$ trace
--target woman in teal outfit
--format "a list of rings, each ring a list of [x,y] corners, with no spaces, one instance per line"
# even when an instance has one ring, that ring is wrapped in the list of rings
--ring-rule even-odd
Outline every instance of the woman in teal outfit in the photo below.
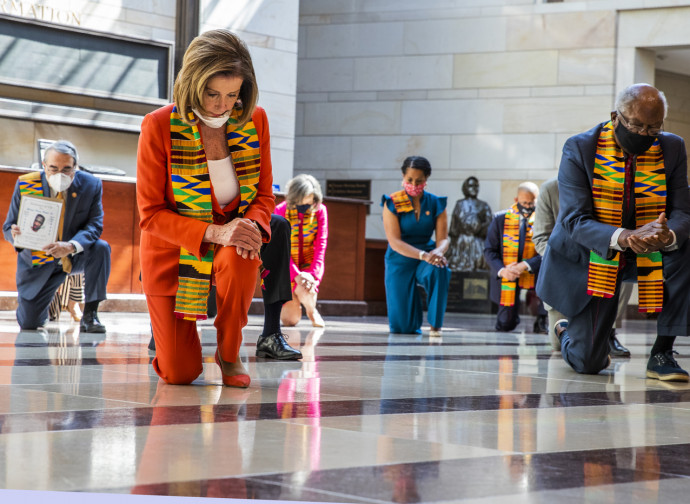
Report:
[[[439,197],[423,190],[432,171],[429,161],[422,156],[412,156],[405,159],[401,168],[403,189],[390,195],[384,195],[382,199],[384,228],[389,244],[385,257],[385,282],[390,332],[395,333],[413,333],[420,334],[423,316],[421,302],[416,286],[420,284],[427,292],[428,320],[431,327],[429,336],[440,336],[445,312],[451,273],[444,255],[449,245],[447,226],[446,197]],[[431,237],[435,233],[436,243]]]

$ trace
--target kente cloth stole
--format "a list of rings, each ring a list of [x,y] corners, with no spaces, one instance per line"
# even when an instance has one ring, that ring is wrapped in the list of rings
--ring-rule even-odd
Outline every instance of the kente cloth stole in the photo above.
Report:
[[[598,221],[617,227],[622,227],[625,174],[624,153],[615,141],[612,128],[612,122],[608,122],[601,131],[598,141],[594,167],[593,186],[593,198],[595,215]],[[666,199],[666,182],[662,149],[657,138],[651,148],[637,158],[634,183],[636,227],[640,227],[658,218],[659,214],[665,211]],[[657,251],[645,254],[638,254],[636,259],[638,275],[639,312],[660,312],[663,305],[663,276],[662,253]],[[599,297],[612,298],[615,292],[617,275],[619,268],[620,253],[617,252],[612,260],[606,260],[590,250],[590,259],[587,290],[588,294]]]
[[[405,190],[401,190],[391,194],[390,196],[394,204],[395,209],[398,214],[414,211],[414,208],[410,199],[408,195]]]
[[[43,189],[41,176],[41,172],[32,172],[19,177],[19,189],[21,195],[43,196]],[[32,262],[32,267],[40,266],[54,261],[54,257],[47,255],[43,250],[31,250]]]
[[[313,261],[313,244],[316,236],[318,227],[318,221],[314,212],[310,208],[304,216],[304,220],[302,226],[302,256],[300,262],[300,221],[298,212],[296,208],[288,208],[286,214],[287,220],[289,221],[291,229],[290,242],[291,257],[293,261],[301,270],[311,265]]]
[[[210,223],[213,223],[211,185],[206,156],[197,125],[191,126],[185,123],[174,106],[170,116],[171,154],[171,180],[177,211],[181,215]],[[211,244],[207,253],[200,261],[191,253],[181,246],[180,252],[178,282],[175,311],[177,318],[188,320],[201,320],[207,318],[207,299],[210,287],[215,246]],[[260,151],[257,133],[253,121],[249,121],[243,128],[236,130],[237,117],[241,114],[241,109],[234,109],[226,127],[226,136],[233,163],[240,186],[240,202],[237,215],[243,215],[256,195],[259,178],[260,160]],[[195,120],[194,114],[190,113],[189,120]]]
[[[502,243],[503,247],[502,254],[504,266],[518,261],[519,242],[521,215],[515,203],[505,214],[503,238]],[[535,275],[526,269],[521,274],[517,281],[510,281],[504,278],[502,279],[501,286],[500,305],[505,306],[513,306],[515,303],[515,295],[517,286],[524,289],[532,289],[535,285]],[[522,260],[533,258],[536,254],[536,250],[532,241],[534,213],[532,213],[527,222],[522,256]]]

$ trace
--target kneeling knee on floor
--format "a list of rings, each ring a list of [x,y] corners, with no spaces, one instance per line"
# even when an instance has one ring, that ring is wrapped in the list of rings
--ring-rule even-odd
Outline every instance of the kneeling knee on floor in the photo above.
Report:
[[[496,330],[500,332],[508,332],[514,330],[517,326],[517,324],[496,324]]]
[[[198,367],[170,364],[161,366],[159,360],[158,366],[162,376],[165,376],[164,381],[169,384],[182,385],[189,384],[201,375],[203,371],[203,367],[200,363]]]
[[[163,380],[167,383],[173,385],[187,385],[193,382],[201,373],[186,373],[175,372],[167,374],[165,379]]]
[[[580,369],[576,369],[577,372],[581,374],[597,374],[606,368],[606,363],[602,364],[598,364],[591,362],[584,362],[580,367]]]
[[[283,326],[292,327],[298,324],[301,319],[301,315],[300,317],[289,316],[284,318],[281,317],[281,322]]]

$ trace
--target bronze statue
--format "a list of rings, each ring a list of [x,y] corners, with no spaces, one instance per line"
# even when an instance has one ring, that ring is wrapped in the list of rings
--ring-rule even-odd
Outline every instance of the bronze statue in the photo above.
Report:
[[[477,199],[479,184],[477,177],[471,176],[464,181],[462,188],[464,199],[458,200],[453,211],[449,232],[451,243],[447,253],[448,265],[453,271],[469,271],[488,270],[483,253],[487,230],[493,216],[490,206],[484,201]]]

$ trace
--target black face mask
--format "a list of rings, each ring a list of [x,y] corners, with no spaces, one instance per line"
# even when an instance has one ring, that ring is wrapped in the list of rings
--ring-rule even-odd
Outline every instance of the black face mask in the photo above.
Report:
[[[653,144],[657,137],[655,136],[647,136],[634,133],[628,130],[619,120],[618,124],[615,129],[616,138],[625,152],[634,155],[640,155],[647,151]]]
[[[524,206],[519,203],[517,203],[517,207],[523,217],[528,218],[529,218],[536,208],[532,207],[528,207]]]
[[[312,205],[308,204],[303,204],[305,205],[296,205],[296,210],[297,208],[298,213],[304,214],[310,209]]]

